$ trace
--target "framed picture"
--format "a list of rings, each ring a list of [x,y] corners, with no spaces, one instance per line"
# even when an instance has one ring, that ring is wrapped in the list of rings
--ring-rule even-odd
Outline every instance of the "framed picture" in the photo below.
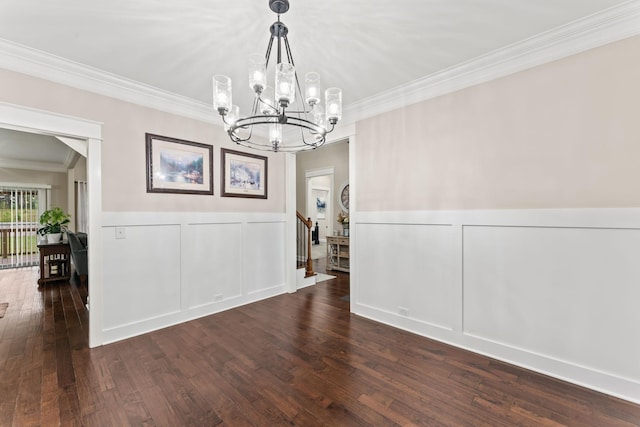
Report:
[[[213,147],[209,145],[146,133],[147,192],[164,193],[204,194],[213,196]]]
[[[235,151],[222,148],[222,196],[226,197],[267,198],[267,189],[268,161],[267,157]]]
[[[327,209],[331,209],[328,205],[328,200],[329,190],[320,188],[313,187],[311,190],[311,197],[315,200],[315,204],[316,212],[315,219],[312,215],[312,219],[317,220],[323,220],[327,219]]]
[[[316,199],[317,217],[315,218],[320,219],[326,219],[326,197],[322,196],[317,196]]]

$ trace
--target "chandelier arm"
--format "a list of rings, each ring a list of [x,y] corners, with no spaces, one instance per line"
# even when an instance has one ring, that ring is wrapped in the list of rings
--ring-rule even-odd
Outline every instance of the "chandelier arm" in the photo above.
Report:
[[[276,65],[281,63],[281,36],[278,35],[277,40],[277,60]],[[278,15],[278,22],[280,22],[279,17]]]
[[[316,138],[314,142],[308,142],[306,138],[305,139],[304,129],[300,128],[301,140],[304,145],[292,146],[286,147],[291,149],[290,151],[296,151],[304,148],[305,145],[309,149],[315,149],[323,145],[326,141],[326,134],[331,132],[335,126],[332,125],[331,130],[326,132],[319,137]],[[289,150],[280,150],[283,151],[287,151]]]
[[[295,126],[303,127],[313,132],[311,133],[322,134],[326,134],[326,129],[309,120],[304,119],[300,117],[289,117],[289,123],[292,119]]]
[[[232,111],[219,105],[226,106],[223,95],[230,97],[230,81],[228,89],[223,80],[215,80],[214,92],[220,95],[218,102],[214,99],[214,106],[218,105],[218,112],[221,116],[231,141],[248,148],[266,151],[294,152],[318,148],[326,142],[326,135],[333,131],[341,113],[340,109],[341,93],[338,88],[331,101],[337,97],[337,110],[326,125],[317,124],[314,119],[316,118],[315,106],[317,102],[315,95],[311,102],[307,103],[298,74],[294,71],[293,76],[287,76],[286,82],[293,84],[293,92],[289,96],[297,96],[297,101],[289,103],[287,98],[282,95],[282,101],[274,100],[270,102],[270,92],[263,92],[264,84],[252,83],[255,95],[250,116],[241,118],[237,116],[237,106]],[[269,8],[277,14],[277,21],[270,26],[270,36],[264,58],[264,68],[268,67],[275,43],[277,65],[288,61],[288,65],[295,70],[295,64],[288,38],[288,27],[280,21],[281,15],[289,9],[289,0],[269,0]],[[299,129],[300,135],[293,144],[283,145],[282,132],[285,127],[292,136],[297,134],[295,128]],[[269,138],[262,138],[264,129],[269,128]],[[252,141],[254,128],[261,137]]]
[[[245,138],[240,137],[238,134],[232,132],[228,132],[230,137],[232,140],[232,141],[237,143],[242,142],[247,142],[250,140],[250,136]]]
[[[289,44],[287,35],[284,35],[283,37],[285,44],[285,49],[287,57],[288,62],[295,67],[295,65],[292,54],[291,49]]]
[[[232,142],[234,142],[238,145],[246,147],[252,149],[262,151],[269,151],[273,152],[274,150],[272,145],[262,144],[257,144],[253,142],[249,142],[244,140],[235,140],[232,138]],[[288,150],[281,150],[284,151],[290,151]],[[299,148],[297,151],[301,151]]]
[[[277,114],[279,111],[279,110],[270,104],[266,102],[259,96],[258,95],[258,99],[260,103],[267,106],[273,111]]]
[[[315,142],[309,142],[305,140],[301,143],[296,145],[279,145],[275,146],[269,142],[263,142],[251,141],[249,136],[244,138],[230,130],[229,135],[231,140],[237,144],[245,147],[265,151],[271,151],[294,152],[306,150],[315,149],[323,145],[326,140],[326,136],[323,134],[318,136]]]
[[[253,135],[253,128],[252,126],[249,130],[249,135],[248,133],[247,139],[251,139]]]
[[[331,124],[331,129],[327,130],[328,129],[320,128],[320,129],[324,130],[324,133],[320,133],[321,137],[322,138],[318,139],[314,142],[308,142],[306,141],[303,129],[301,129],[302,142],[306,145],[311,147],[315,149],[316,148],[324,144],[326,140],[326,134],[330,133],[334,130],[335,126],[335,124]],[[311,134],[315,134],[312,131]],[[303,120],[305,119],[301,119],[299,120]]]
[[[276,151],[285,152],[294,152],[305,151],[315,149],[323,145],[325,141],[321,140],[316,143],[310,144],[286,145],[279,145]],[[245,147],[262,151],[274,151],[273,145],[264,143],[257,143],[254,141],[249,141],[245,139],[240,138],[240,139],[231,137],[230,139],[237,144]]]
[[[311,112],[312,110],[313,109],[305,110],[307,109],[300,111],[296,110],[292,111],[293,110],[288,110],[288,113],[295,114],[305,114],[305,115]]]
[[[230,137],[231,140],[235,142],[242,141],[250,141],[253,135],[253,128],[249,128],[249,132],[245,139],[240,136],[240,135],[235,132],[238,127],[232,126],[228,129],[227,133]],[[242,127],[242,129],[247,129],[247,127]]]
[[[279,116],[267,115],[258,115],[256,116],[251,116],[238,119],[234,124],[230,125],[229,131],[233,132],[237,129],[249,129],[253,130],[253,126],[258,125],[267,125],[274,124],[279,122]],[[286,125],[300,127],[308,130],[313,134],[326,135],[327,130],[313,122],[296,116],[291,116],[287,118]]]
[[[267,50],[265,56],[266,61],[265,66],[266,69],[268,69],[269,61],[271,53],[274,37],[275,36],[271,35],[268,43]]]
[[[303,94],[297,72],[295,74],[296,87],[298,95],[298,99],[300,100],[300,104],[303,108],[302,112],[301,110],[293,111],[289,111],[289,113],[296,114],[302,114],[306,115],[311,112],[311,110],[307,111],[306,109],[306,105],[304,101]],[[283,37],[284,39],[286,52],[289,63],[295,67],[294,61],[289,42],[288,43],[288,38],[285,34]]]
[[[258,110],[258,96],[254,97],[253,103],[251,111],[251,115],[256,115]]]
[[[300,131],[301,137],[303,144],[307,145],[308,146],[313,146],[317,144],[318,140],[316,139],[317,140],[313,143],[311,143],[307,142],[307,141],[304,134],[304,129],[301,128]]]

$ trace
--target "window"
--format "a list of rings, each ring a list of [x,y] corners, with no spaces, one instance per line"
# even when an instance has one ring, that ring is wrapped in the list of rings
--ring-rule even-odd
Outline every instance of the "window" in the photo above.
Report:
[[[39,215],[47,207],[50,190],[50,186],[25,186],[18,184],[0,184],[0,268],[10,268],[38,265],[38,238],[37,231],[39,227]]]

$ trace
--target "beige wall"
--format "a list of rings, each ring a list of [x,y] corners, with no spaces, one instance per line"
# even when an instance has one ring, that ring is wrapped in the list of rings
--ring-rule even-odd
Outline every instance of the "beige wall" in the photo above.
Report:
[[[284,191],[284,155],[277,153],[268,153],[268,199],[220,198],[220,147],[235,148],[221,127],[151,109],[6,70],[0,70],[0,101],[96,121],[103,122],[102,167],[103,196],[102,201],[104,211],[168,211],[271,212],[285,212]],[[145,148],[145,132],[214,145],[214,196],[163,194],[146,193]]]
[[[75,181],[86,181],[87,179],[86,168],[87,170],[86,163],[86,158],[80,157],[74,167],[70,172],[72,176]]]
[[[0,167],[0,183],[9,183],[40,184],[51,185],[51,207],[60,207],[66,210],[68,205],[67,190],[67,174],[54,172],[35,171],[19,169],[3,168]]]
[[[629,207],[640,207],[640,124],[638,102],[640,95],[640,37],[635,37],[438,98],[427,101],[357,123],[357,159],[358,209],[364,211],[389,211],[463,209]]]
[[[337,193],[343,183],[348,181],[349,169],[349,146],[347,142],[341,142],[328,144],[318,149],[309,151],[301,152],[296,154],[296,170],[297,174],[296,183],[296,209],[302,213],[306,212],[306,186],[305,173],[311,171],[329,168],[334,168],[334,187],[332,190],[332,200],[333,212],[332,216],[334,223],[340,210],[338,204]]]

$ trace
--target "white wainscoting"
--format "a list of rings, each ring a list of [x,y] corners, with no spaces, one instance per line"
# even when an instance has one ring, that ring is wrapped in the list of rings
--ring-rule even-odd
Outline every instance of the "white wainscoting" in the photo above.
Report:
[[[103,218],[104,271],[103,278],[103,335],[105,344],[246,304],[285,292],[285,214],[227,213],[128,213],[104,213]]]
[[[352,241],[355,272],[352,287],[352,310],[360,315],[635,402],[640,402],[640,209],[570,209],[562,210],[395,212],[357,213]]]

